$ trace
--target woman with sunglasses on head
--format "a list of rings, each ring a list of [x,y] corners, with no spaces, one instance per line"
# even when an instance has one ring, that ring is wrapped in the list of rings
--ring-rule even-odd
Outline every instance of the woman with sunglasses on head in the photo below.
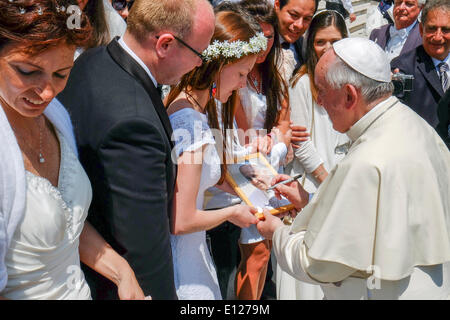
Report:
[[[178,159],[178,171],[171,226],[173,234],[171,238],[177,294],[180,299],[222,299],[215,268],[207,247],[205,230],[213,228],[226,221],[242,227],[247,227],[257,222],[256,209],[245,205],[236,205],[221,209],[204,211],[203,206],[205,191],[215,184],[226,191],[233,192],[224,180],[227,168],[225,161],[230,150],[228,129],[232,128],[233,108],[237,90],[246,85],[246,76],[253,66],[259,53],[266,48],[267,41],[263,34],[255,32],[239,14],[229,11],[216,13],[216,28],[210,45],[205,52],[206,61],[202,65],[183,77],[179,84],[169,93],[166,104],[176,140],[175,148]],[[213,132],[218,132],[214,141]]]
[[[120,298],[144,298],[143,293],[128,263],[111,248],[89,223],[85,222],[92,195],[90,183],[78,160],[76,146],[70,119],[66,110],[54,97],[65,87],[72,66],[75,48],[86,44],[91,34],[90,24],[84,14],[80,15],[81,27],[77,29],[68,29],[66,23],[68,15],[61,10],[62,1],[48,0],[14,1],[0,0],[0,142],[0,249],[0,298],[17,299],[91,299],[90,290],[80,268],[80,261],[117,284]]]
[[[348,36],[348,31],[344,19],[337,11],[326,10],[318,13],[314,16],[306,35],[306,63],[296,73],[291,80],[291,86],[289,90],[291,105],[291,118],[296,125],[305,126],[310,133],[310,138],[305,142],[299,143],[295,150],[294,159],[285,169],[290,176],[304,172],[302,183],[303,187],[310,193],[314,193],[319,185],[327,176],[329,171],[344,157],[346,144],[349,140],[346,135],[335,131],[325,109],[317,103],[317,90],[314,83],[315,66],[322,55],[337,41]],[[323,294],[319,286],[305,283],[293,278],[278,267],[277,272],[277,290],[279,299],[323,299]]]
[[[134,2],[134,0],[110,0],[113,7],[126,22],[128,15],[128,14]]]

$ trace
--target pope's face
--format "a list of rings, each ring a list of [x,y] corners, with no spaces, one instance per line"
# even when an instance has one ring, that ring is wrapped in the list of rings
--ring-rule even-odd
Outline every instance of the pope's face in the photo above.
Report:
[[[329,66],[334,63],[336,56],[333,50],[327,50],[320,59],[316,66],[315,73],[315,83],[317,90],[317,100],[318,104],[324,107],[328,114],[335,130],[342,133],[346,132],[351,126],[350,116],[345,108],[345,100],[346,96],[344,88],[339,89],[335,89],[327,82],[325,77]]]
[[[450,12],[443,9],[438,8],[428,12],[428,13],[425,25],[420,24],[420,32],[422,36],[423,42],[423,46],[426,52],[432,57],[439,60],[444,60],[449,53],[450,49]]]
[[[420,7],[417,0],[394,0],[393,14],[394,20],[395,25],[398,30],[405,28],[409,26],[416,21],[421,10],[421,5]]]
[[[287,4],[280,9],[280,5],[279,0],[275,0],[274,8],[279,22],[279,31],[284,40],[290,43],[296,42],[305,32],[308,28],[310,24],[315,11],[315,0],[289,0]]]

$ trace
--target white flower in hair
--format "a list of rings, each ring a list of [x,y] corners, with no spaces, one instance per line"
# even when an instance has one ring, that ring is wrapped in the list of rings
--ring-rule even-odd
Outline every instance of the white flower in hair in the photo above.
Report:
[[[227,40],[221,42],[215,39],[202,54],[208,60],[218,59],[221,56],[228,59],[234,58],[238,59],[246,55],[259,53],[267,48],[267,39],[261,31],[254,36],[247,42],[239,40],[231,42]]]

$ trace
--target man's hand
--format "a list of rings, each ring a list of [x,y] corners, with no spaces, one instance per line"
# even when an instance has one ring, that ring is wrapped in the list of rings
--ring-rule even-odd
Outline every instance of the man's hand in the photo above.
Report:
[[[279,185],[275,187],[275,196],[281,200],[281,196],[283,196],[289,200],[293,204],[297,210],[301,210],[302,208],[306,206],[309,200],[309,195],[297,181],[295,181],[288,183]],[[280,174],[273,179],[272,184],[273,185],[277,183],[292,178],[288,175]]]
[[[264,209],[263,213],[264,215],[264,219],[260,219],[260,221],[256,225],[259,232],[259,233],[267,239],[271,240],[276,229],[280,227],[285,226],[284,225],[280,218],[272,215],[267,209]]]
[[[354,22],[356,19],[356,15],[353,13],[352,12],[349,16],[350,20],[350,22]]]

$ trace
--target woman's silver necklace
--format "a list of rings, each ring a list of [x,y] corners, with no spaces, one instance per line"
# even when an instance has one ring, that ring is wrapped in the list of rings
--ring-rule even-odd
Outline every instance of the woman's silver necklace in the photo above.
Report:
[[[40,123],[38,123],[39,131],[39,154],[38,159],[41,164],[45,163],[45,159],[43,155],[42,146],[42,127]],[[22,135],[17,132],[15,128],[13,128],[13,130],[15,133],[17,135],[24,141],[31,150],[33,150],[33,149],[28,142],[24,139]],[[45,122],[45,119],[44,120]]]

